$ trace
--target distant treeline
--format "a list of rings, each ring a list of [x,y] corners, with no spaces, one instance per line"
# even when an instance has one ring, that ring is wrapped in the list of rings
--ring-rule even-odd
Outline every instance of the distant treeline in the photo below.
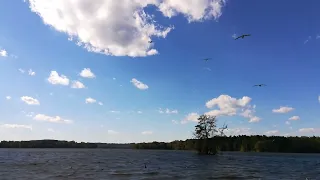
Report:
[[[73,141],[50,140],[49,140],[32,140],[28,141],[1,141],[0,144],[0,148],[98,148],[119,149],[131,149],[134,147],[133,144],[125,144],[105,143],[92,143],[80,142],[80,143]]]
[[[83,143],[85,142],[78,143],[74,141],[70,141],[50,140],[32,140],[30,141],[1,141],[0,146],[0,148],[96,148],[99,146],[95,143]]]
[[[257,136],[232,136],[228,137],[222,136],[218,136],[211,138],[207,140],[207,144],[212,148],[216,148],[221,151],[237,151],[248,152],[252,151],[259,152],[272,152],[295,153],[320,153],[320,137],[285,137],[273,136],[269,137],[256,135]],[[156,149],[179,150],[196,150],[198,144],[200,140],[193,139],[189,139],[184,141],[174,141],[169,143],[161,142],[142,143],[134,144],[134,148],[139,149]]]

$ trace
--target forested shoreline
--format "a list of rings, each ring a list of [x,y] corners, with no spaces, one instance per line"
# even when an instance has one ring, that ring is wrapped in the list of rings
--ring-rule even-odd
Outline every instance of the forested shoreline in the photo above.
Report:
[[[271,136],[264,136],[257,135],[253,136],[216,136],[207,140],[207,146],[210,148],[217,148],[218,151],[230,151],[253,152],[270,152],[293,153],[320,153],[320,137],[293,137]],[[20,141],[0,141],[0,148],[96,148],[119,149],[143,149],[176,150],[197,150],[197,147],[201,140],[197,139],[188,139],[184,141],[162,142],[136,143],[124,144],[91,143],[82,142],[78,143],[74,141],[46,140]]]
[[[320,153],[320,137],[293,137],[271,136],[262,136],[258,135],[252,136],[246,136],[230,136],[229,137],[223,136],[216,136],[207,140],[207,144],[209,148],[217,148],[218,151],[227,151],[256,152],[270,152],[293,153]],[[184,141],[175,141],[168,143],[162,142],[140,143],[135,144],[133,148],[140,149],[156,149],[179,150],[197,150],[198,144],[201,140],[197,139],[188,139]]]

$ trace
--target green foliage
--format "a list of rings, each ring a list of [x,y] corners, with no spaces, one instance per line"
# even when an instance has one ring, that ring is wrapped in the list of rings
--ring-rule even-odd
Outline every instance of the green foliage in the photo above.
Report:
[[[232,136],[228,137],[224,136],[215,136],[211,138],[205,139],[190,139],[183,141],[175,141],[167,143],[162,142],[162,143],[153,142],[151,143],[143,143],[135,144],[133,148],[142,149],[156,149],[179,150],[192,150],[199,151],[199,153],[204,153],[207,149],[209,153],[216,153],[218,149],[222,151],[239,151],[248,152],[252,151],[257,152],[270,152],[293,153],[320,153],[320,137],[290,137],[272,136],[272,137],[256,135],[257,136]]]

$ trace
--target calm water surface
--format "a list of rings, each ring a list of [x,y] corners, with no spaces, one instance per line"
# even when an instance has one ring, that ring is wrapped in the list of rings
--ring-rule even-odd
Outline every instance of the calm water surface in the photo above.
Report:
[[[80,149],[0,149],[0,179],[30,179],[34,180],[41,179],[105,179],[109,180],[118,179],[146,179],[154,180],[161,179],[187,180],[192,179],[196,180],[207,179],[219,179],[223,180],[236,179],[251,180],[249,179],[273,180],[284,179],[293,180],[297,179],[304,180],[308,178],[309,180],[320,179],[320,155],[314,154],[282,154],[260,153],[238,153],[225,152],[221,155],[215,156],[198,156],[195,152],[175,151],[129,150]]]

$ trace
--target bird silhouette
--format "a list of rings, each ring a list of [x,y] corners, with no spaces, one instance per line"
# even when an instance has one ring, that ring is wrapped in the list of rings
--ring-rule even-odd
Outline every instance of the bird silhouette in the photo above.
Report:
[[[252,35],[250,34],[244,34],[240,36],[239,36],[236,38],[234,39],[236,40],[240,38],[244,39],[245,37],[250,36]]]
[[[147,42],[152,43],[154,42],[151,40]]]
[[[268,86],[265,84],[257,84],[252,87],[259,87]]]
[[[208,61],[212,59],[213,58],[205,58],[202,60],[207,61]]]

